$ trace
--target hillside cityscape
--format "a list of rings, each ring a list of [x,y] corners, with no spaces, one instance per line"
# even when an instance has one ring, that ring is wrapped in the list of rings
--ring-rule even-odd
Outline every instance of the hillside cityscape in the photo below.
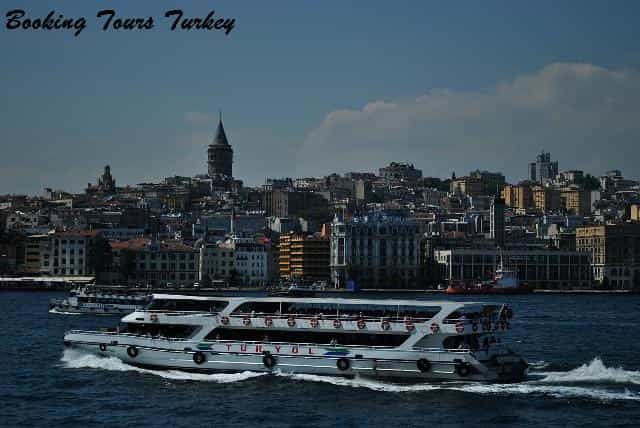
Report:
[[[323,177],[267,178],[261,187],[247,187],[233,175],[234,151],[220,119],[214,140],[207,147],[206,175],[166,177],[162,182],[117,186],[117,165],[104,167],[103,173],[80,194],[46,188],[41,196],[0,195],[0,273],[4,278],[23,276],[85,280],[103,284],[162,287],[212,287],[263,288],[285,283],[321,283],[333,288],[386,289],[432,289],[452,281],[469,282],[489,279],[501,262],[515,269],[519,280],[537,289],[640,289],[640,184],[614,169],[597,178],[580,170],[563,170],[549,152],[532,153],[531,164],[521,166],[525,180],[507,184],[504,174],[480,169],[466,173],[454,172],[447,178],[428,177],[411,163],[391,162],[375,171],[330,174]]]

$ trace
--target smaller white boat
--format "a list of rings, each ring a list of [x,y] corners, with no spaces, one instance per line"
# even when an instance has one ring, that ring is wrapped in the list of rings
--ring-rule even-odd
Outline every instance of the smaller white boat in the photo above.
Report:
[[[96,289],[90,286],[83,286],[70,291],[69,296],[63,299],[51,299],[49,313],[68,314],[87,314],[110,315],[126,315],[144,307],[151,301],[151,295],[147,293],[129,293],[118,290],[104,290]]]

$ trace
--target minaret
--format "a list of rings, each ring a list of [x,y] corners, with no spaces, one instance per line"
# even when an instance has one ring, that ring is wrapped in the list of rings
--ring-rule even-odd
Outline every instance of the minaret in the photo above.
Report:
[[[213,141],[208,147],[208,176],[215,179],[229,179],[233,177],[232,169],[233,157],[233,150],[227,139],[222,120],[222,113],[220,113],[219,122],[215,137]]]
[[[232,238],[235,238],[235,209],[232,207],[230,219],[230,234]]]

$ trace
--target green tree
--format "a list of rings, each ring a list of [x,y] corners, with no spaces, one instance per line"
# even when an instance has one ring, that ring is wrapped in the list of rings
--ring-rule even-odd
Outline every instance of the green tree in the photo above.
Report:
[[[110,271],[113,265],[113,254],[109,241],[99,235],[90,241],[89,243],[87,259],[87,264],[90,272],[93,272],[98,280],[103,279],[105,274]]]
[[[131,276],[135,270],[136,262],[136,253],[133,251],[128,249],[124,249],[120,251],[119,262],[119,273],[121,278],[125,281]]]

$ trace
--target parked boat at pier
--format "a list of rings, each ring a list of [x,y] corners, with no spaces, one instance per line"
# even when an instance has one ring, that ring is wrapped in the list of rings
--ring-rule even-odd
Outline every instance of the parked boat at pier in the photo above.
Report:
[[[517,381],[525,378],[528,366],[525,360],[501,342],[500,336],[508,330],[512,309],[500,304],[441,301],[292,298],[282,297],[249,298],[245,297],[211,297],[156,294],[146,309],[137,310],[123,318],[119,327],[110,331],[70,331],[64,335],[64,345],[103,356],[116,357],[131,365],[159,369],[173,369],[204,372],[230,372],[245,371],[297,373],[388,378],[444,380]]]

